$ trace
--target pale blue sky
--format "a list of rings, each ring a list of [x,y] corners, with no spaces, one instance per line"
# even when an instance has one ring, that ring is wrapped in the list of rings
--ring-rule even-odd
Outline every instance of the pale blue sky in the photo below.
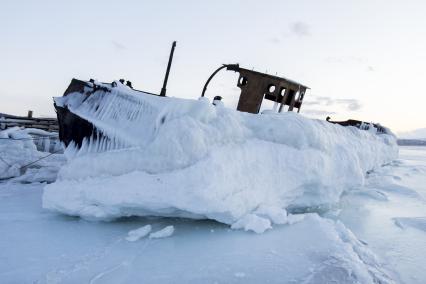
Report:
[[[426,72],[426,1],[318,1],[129,1],[0,1],[0,64],[2,72],[0,78],[0,112],[23,114],[29,109],[34,110],[36,115],[54,115],[51,97],[62,95],[72,77],[84,79],[94,78],[104,82],[124,78],[131,80],[135,88],[156,92],[160,91],[171,42],[178,41],[168,87],[168,95],[197,99],[205,81],[213,70],[223,63],[238,63],[245,67],[280,75],[299,81],[311,87],[301,111],[307,115],[324,119],[328,112],[335,119],[354,118],[379,122],[399,132],[426,126],[426,101],[422,85]],[[209,96],[222,95],[230,105],[238,94],[235,74],[224,72],[213,81],[208,91]]]

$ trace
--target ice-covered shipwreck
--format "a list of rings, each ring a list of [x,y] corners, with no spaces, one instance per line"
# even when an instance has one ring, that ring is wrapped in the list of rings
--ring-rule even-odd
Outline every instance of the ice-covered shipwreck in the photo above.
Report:
[[[333,122],[308,119],[292,110],[300,111],[308,87],[294,81],[242,68],[236,64],[223,65],[208,78],[200,99],[185,99],[166,96],[166,85],[173,53],[172,49],[164,85],[160,95],[135,90],[130,83],[123,80],[106,83],[73,79],[63,96],[55,98],[61,139],[67,147],[66,152],[68,162],[63,166],[55,183],[46,186],[43,198],[44,208],[89,219],[108,220],[124,216],[169,216],[212,219],[232,225],[237,228],[270,228],[273,223],[286,223],[289,217],[288,213],[302,208],[322,208],[334,205],[344,191],[355,189],[363,184],[366,172],[396,159],[398,153],[395,136],[379,125],[366,124],[359,121]],[[237,111],[224,107],[219,96],[210,101],[205,95],[208,83],[221,68],[240,73],[237,86],[241,89]],[[261,105],[265,100],[274,101],[273,109],[260,113]]]

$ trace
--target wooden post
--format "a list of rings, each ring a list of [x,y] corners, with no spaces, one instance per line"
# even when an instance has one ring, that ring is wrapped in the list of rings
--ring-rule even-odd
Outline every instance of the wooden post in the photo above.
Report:
[[[30,118],[32,118],[33,114],[33,112],[34,111],[30,110],[29,109],[27,117]]]

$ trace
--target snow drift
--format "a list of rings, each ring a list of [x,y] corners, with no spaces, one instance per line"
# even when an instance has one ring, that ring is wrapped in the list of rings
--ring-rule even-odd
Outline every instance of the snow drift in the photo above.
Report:
[[[352,127],[344,127],[323,121],[309,119],[295,113],[266,113],[259,115],[238,112],[221,106],[214,106],[206,99],[190,100],[153,96],[139,93],[119,84],[110,93],[100,90],[87,97],[79,93],[73,93],[55,100],[56,104],[66,107],[72,112],[92,123],[103,135],[101,140],[90,139],[85,141],[80,149],[71,145],[66,149],[67,162],[60,171],[56,182],[45,187],[43,198],[44,208],[89,219],[108,220],[124,216],[169,216],[195,218],[207,218],[260,232],[270,228],[272,223],[289,223],[286,210],[310,207],[330,206],[337,202],[344,191],[362,185],[366,172],[389,162],[397,157],[398,151],[395,137],[391,134],[378,135],[370,131],[362,131]]]

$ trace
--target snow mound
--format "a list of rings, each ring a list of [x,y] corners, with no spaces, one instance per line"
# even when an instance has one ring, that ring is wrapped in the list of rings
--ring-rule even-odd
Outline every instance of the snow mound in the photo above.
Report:
[[[238,227],[262,231],[275,224],[287,223],[285,208],[301,208],[330,205],[337,202],[344,191],[363,184],[366,172],[391,161],[397,157],[398,153],[395,136],[388,134],[379,135],[352,127],[344,127],[323,121],[308,119],[296,113],[268,114],[254,115],[212,105],[207,99],[189,100],[153,96],[139,93],[124,87],[116,87],[108,94],[102,91],[95,92],[85,100],[81,99],[81,94],[75,93],[63,98],[57,98],[56,102],[89,121],[110,140],[96,141],[92,139],[85,141],[79,150],[70,145],[66,151],[68,161],[61,169],[56,182],[45,187],[43,198],[43,207],[55,211],[94,220],[110,220],[124,216],[165,216],[212,219]]]

